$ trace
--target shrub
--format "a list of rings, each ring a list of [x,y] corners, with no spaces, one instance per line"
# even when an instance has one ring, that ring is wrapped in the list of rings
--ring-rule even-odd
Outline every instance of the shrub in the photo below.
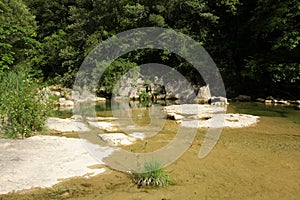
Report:
[[[0,123],[5,136],[15,138],[25,137],[29,137],[37,131],[41,131],[44,125],[51,108],[48,100],[45,100],[45,96],[40,91],[38,94],[38,86],[36,81],[30,78],[27,72],[19,72],[11,71],[6,73],[2,76],[0,76],[0,117],[1,115]]]
[[[141,91],[139,95],[140,100],[146,100],[151,96],[145,91]]]
[[[156,161],[153,161],[149,162],[145,162],[144,165],[144,172],[134,174],[134,182],[139,186],[137,187],[150,186],[155,186],[153,187],[160,186],[164,186],[175,183],[174,182],[171,178],[170,179],[169,173],[166,172],[162,167],[160,162]]]

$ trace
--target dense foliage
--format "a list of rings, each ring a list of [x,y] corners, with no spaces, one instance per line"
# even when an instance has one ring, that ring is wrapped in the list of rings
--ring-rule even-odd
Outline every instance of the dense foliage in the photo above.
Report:
[[[294,98],[299,98],[300,66],[299,60],[300,54],[299,42],[300,38],[300,1],[294,0],[285,1],[277,0],[172,0],[140,0],[136,1],[122,0],[115,1],[107,0],[22,0],[1,0],[0,5],[0,42],[1,48],[0,73],[18,66],[31,68],[35,76],[41,78],[50,83],[59,82],[67,86],[72,87],[75,75],[83,60],[94,47],[102,41],[120,32],[138,27],[152,26],[170,28],[181,32],[191,37],[203,45],[213,58],[222,73],[228,95],[247,94],[259,97],[271,95],[275,97]],[[112,77],[104,77],[100,82],[99,88],[110,94],[115,80],[130,67],[149,62],[159,62],[174,67],[194,82],[200,79],[187,67],[187,63],[179,56],[166,52],[147,49],[133,52],[123,56],[113,64],[106,73]]]
[[[50,101],[45,98],[45,93],[41,91],[38,91],[38,85],[35,80],[31,78],[26,72],[22,71],[17,72],[13,71],[10,71],[6,73],[6,76],[0,76],[0,120],[0,130],[4,131],[6,137],[20,138],[27,137],[32,135],[36,132],[42,130],[48,115],[51,109]]]
[[[36,40],[34,38],[36,35],[36,23],[33,15],[29,11],[27,7],[25,6],[21,0],[4,0],[0,2],[0,76],[4,72],[10,69],[15,68],[19,65],[27,65],[26,61],[28,61],[27,58],[34,58],[34,53],[33,49],[38,45]]]
[[[5,137],[27,137],[42,129],[50,109],[48,101],[45,101],[44,96],[38,95],[38,90],[40,86],[37,83],[41,74],[38,68],[34,68],[34,64],[39,60],[40,54],[39,49],[41,45],[36,39],[36,31],[37,27],[35,19],[26,6],[21,0],[2,0],[0,3],[0,133],[5,132]]]

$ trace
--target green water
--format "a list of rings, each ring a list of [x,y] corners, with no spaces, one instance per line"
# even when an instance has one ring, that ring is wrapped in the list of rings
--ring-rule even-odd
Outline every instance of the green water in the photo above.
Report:
[[[292,123],[300,124],[300,111],[299,107],[293,106],[271,105],[267,105],[263,103],[253,102],[244,102],[240,103],[234,102],[230,103],[227,109],[227,113],[236,113],[249,114],[258,116],[263,117],[267,117],[284,119],[284,121],[288,121]],[[111,111],[112,107],[111,105],[111,101],[105,101],[107,102],[102,102],[92,105],[84,105],[82,109],[84,110],[83,113],[88,112],[94,109],[96,112],[97,116],[105,117],[114,115]],[[129,102],[129,108],[143,108],[154,106],[164,106],[168,105],[177,104],[179,103],[175,101],[164,101],[156,103],[143,102],[139,102]],[[71,117],[73,114],[72,108],[68,110],[57,110],[54,112],[54,116],[64,118]],[[117,106],[116,107],[117,109],[121,109]]]
[[[231,103],[228,108],[227,112],[241,113],[254,115],[262,117],[281,118],[285,120],[283,121],[289,121],[292,123],[300,124],[300,111],[298,107],[294,106],[288,106],[276,105],[270,104],[272,105],[267,105],[263,103],[254,102],[250,102],[248,103]]]

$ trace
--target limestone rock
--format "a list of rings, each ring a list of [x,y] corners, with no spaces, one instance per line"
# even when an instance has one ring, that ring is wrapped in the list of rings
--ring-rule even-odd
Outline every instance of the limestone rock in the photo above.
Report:
[[[280,100],[276,103],[286,105],[290,105],[290,103],[288,101],[284,100]]]
[[[239,128],[254,125],[258,122],[259,117],[251,115],[241,114],[225,114],[226,108],[225,106],[222,107],[220,106],[204,105],[196,104],[185,104],[181,105],[176,105],[168,106],[164,107],[164,111],[166,112],[169,119],[175,120],[179,123],[184,127],[198,128],[217,127],[222,127]],[[177,119],[176,116],[180,116]]]
[[[164,107],[164,111],[167,113],[173,113],[178,114],[184,116],[190,116],[194,115],[203,114],[207,115],[217,113],[224,112],[226,111],[226,107],[222,106],[215,106],[204,104],[183,104],[181,105],[173,105]]]
[[[51,91],[51,94],[55,96],[60,97],[61,95],[62,94],[58,91]]]
[[[167,116],[168,119],[175,120],[180,120],[184,118],[183,116],[175,113],[168,113]]]
[[[274,97],[273,96],[270,96],[266,97],[266,100],[274,100]]]
[[[272,104],[274,102],[272,100],[266,99],[265,102],[265,104]]]
[[[261,98],[256,98],[257,103],[258,102],[263,102],[261,103],[265,102],[265,99]]]
[[[196,103],[208,103],[211,98],[212,98],[211,95],[210,90],[208,85],[206,86],[200,87],[200,88],[197,95],[196,99]]]
[[[181,126],[185,127],[194,128],[204,128],[213,127],[215,128],[220,127],[239,128],[247,127],[253,125],[257,124],[259,117],[251,115],[241,114],[224,114],[224,121],[216,121],[218,120],[213,121],[215,116],[217,118],[222,114],[215,114],[211,116],[213,117],[206,120],[185,120],[181,121]]]
[[[300,100],[295,100],[297,101],[289,101],[290,104],[299,105],[300,105]]]
[[[96,121],[88,121],[88,124],[103,130],[106,132],[120,132],[120,130],[118,126],[114,123],[112,122],[100,121],[94,122]]]
[[[136,138],[128,136],[122,133],[112,133],[110,134],[99,134],[98,136],[104,141],[110,144],[111,145],[115,146],[122,145],[130,145],[136,141]]]
[[[60,132],[80,132],[89,131],[89,128],[84,124],[73,119],[68,118],[66,119],[56,118],[50,117],[52,118],[48,118],[46,122],[46,127],[51,130],[54,130]]]
[[[222,96],[217,97],[213,96],[209,101],[210,104],[213,105],[218,105],[220,106],[229,104],[227,98],[225,97],[220,97]]]
[[[87,117],[86,119],[90,121],[114,121],[118,119],[115,117],[94,117],[96,118],[92,117]]]
[[[251,97],[246,95],[238,95],[240,96],[236,97],[237,100],[242,102],[246,102],[251,101]]]
[[[73,107],[74,106],[74,102],[70,100],[66,100],[65,98],[59,98],[59,106],[62,107]]]
[[[0,139],[0,164],[1,168],[0,173],[0,195],[10,192],[38,187],[51,187],[59,182],[68,178],[81,176],[90,177],[105,172],[106,168],[102,167],[96,168],[89,167],[105,163],[100,160],[114,152],[114,148],[108,147],[100,147],[91,143],[88,143],[95,148],[101,148],[101,154],[99,154],[97,161],[90,155],[82,144],[82,139],[51,136],[46,136],[34,136],[23,140],[7,139]]]
[[[97,102],[106,101],[106,99],[102,97],[98,97],[94,94],[88,91],[84,91],[81,93],[80,93],[77,91],[72,91],[72,98],[76,103],[89,102]]]

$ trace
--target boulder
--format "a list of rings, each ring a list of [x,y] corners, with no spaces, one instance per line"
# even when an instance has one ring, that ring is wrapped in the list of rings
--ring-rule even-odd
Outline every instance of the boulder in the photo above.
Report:
[[[57,104],[61,107],[73,107],[74,106],[74,102],[70,100],[66,100],[65,98],[59,98],[59,103]]]
[[[52,85],[48,86],[48,89],[52,91],[60,91],[62,87],[60,84],[56,84],[58,85]]]
[[[265,101],[265,99],[261,98],[256,98],[256,102],[260,102],[264,103]]]
[[[274,100],[274,97],[273,96],[270,96],[266,97],[266,100]]]
[[[147,98],[158,100],[167,99],[177,99],[188,100],[195,99],[195,93],[194,89],[188,81],[184,77],[180,77],[164,76],[165,75],[158,76],[154,76],[146,77],[140,73],[132,73],[122,77],[118,83],[117,87],[115,87],[113,92],[116,97],[127,97],[134,100],[140,99],[141,94],[147,94]],[[146,95],[142,95],[144,99]]]
[[[225,105],[229,104],[228,101],[226,97],[220,97],[222,96],[217,97],[213,96],[213,98],[212,96],[208,102],[212,105]]]
[[[209,103],[209,102],[211,99],[212,98],[211,95],[209,87],[209,85],[201,87],[200,87],[197,95],[195,100],[197,104],[198,103]]]
[[[81,93],[77,91],[72,91],[72,98],[76,103],[91,102],[99,102],[106,101],[106,99],[102,97],[97,97],[95,94],[88,91],[85,91]]]
[[[106,101],[106,98],[102,97],[94,97],[92,100],[92,101],[97,102]]]
[[[276,103],[280,104],[285,105],[290,105],[290,103],[286,100],[280,100]]]
[[[290,104],[296,105],[300,105],[300,100],[295,100],[297,101],[289,101]]]
[[[272,100],[266,99],[265,102],[265,104],[272,104],[274,102]]]
[[[175,113],[168,113],[167,115],[167,119],[176,120],[180,120],[184,118],[183,116]]]
[[[251,97],[246,95],[238,95],[240,96],[236,97],[237,100],[243,102],[247,102],[251,101]]]
[[[58,91],[51,91],[51,94],[55,96],[60,97],[61,95],[62,94]]]
[[[75,121],[82,121],[83,119],[84,118],[80,115],[73,115],[70,119],[74,120]]]
[[[194,88],[191,85],[188,81],[182,78],[181,79],[170,81],[165,83],[166,99],[180,99],[186,101],[188,101],[195,100],[196,96]]]

